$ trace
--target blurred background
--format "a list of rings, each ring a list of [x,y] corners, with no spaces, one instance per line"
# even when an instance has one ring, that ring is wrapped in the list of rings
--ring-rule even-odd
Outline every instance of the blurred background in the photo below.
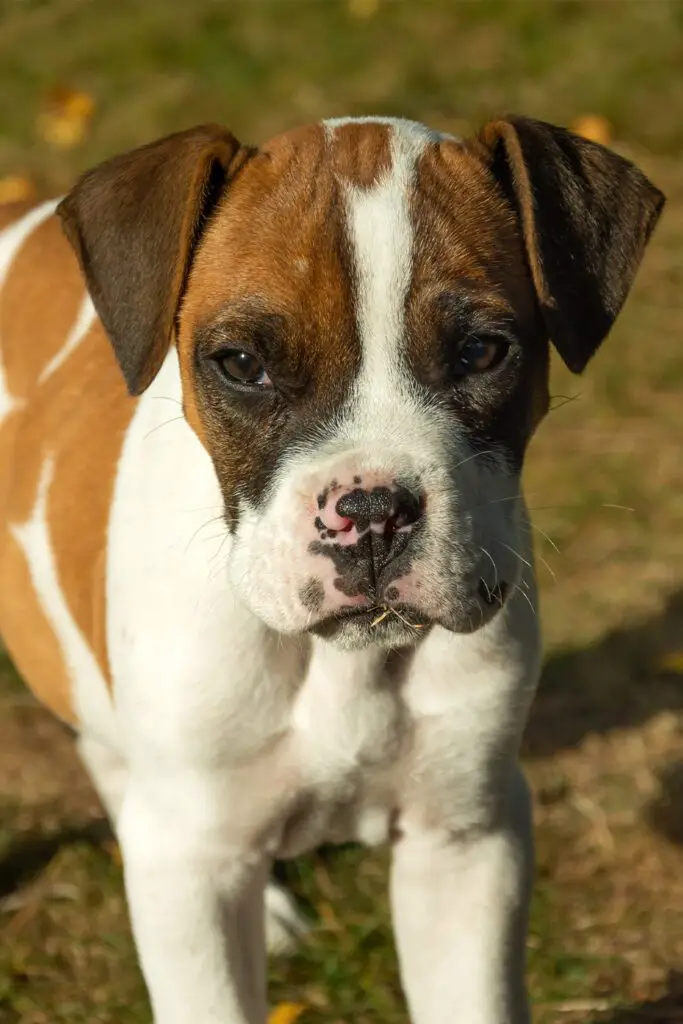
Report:
[[[538,876],[529,943],[530,979],[537,1024],[553,1021],[683,1021],[683,710],[683,3],[664,0],[421,0],[0,0],[0,200],[60,192],[81,170],[114,153],[203,120],[226,122],[243,141],[256,142],[304,121],[345,114],[399,114],[463,135],[497,112],[514,111],[566,124],[636,160],[668,195],[668,205],[619,325],[582,380],[554,366],[552,411],[531,448],[526,475],[541,576],[547,666],[525,741],[525,761],[534,788],[538,835]],[[149,1016],[129,934],[118,862],[67,737],[31,700],[6,661],[0,665],[0,1023],[5,1024],[143,1024]],[[286,875],[320,926],[296,958],[272,964],[273,1024],[398,1024],[406,1021],[388,927],[384,857],[347,849],[322,853],[287,867]]]

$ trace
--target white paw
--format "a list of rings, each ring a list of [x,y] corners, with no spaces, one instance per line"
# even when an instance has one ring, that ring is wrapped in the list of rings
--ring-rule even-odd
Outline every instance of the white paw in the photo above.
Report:
[[[266,918],[265,923],[266,941],[268,952],[272,955],[281,955],[292,951],[309,930],[310,926],[297,910],[294,900],[287,891],[271,881],[266,888],[265,899],[265,908]]]

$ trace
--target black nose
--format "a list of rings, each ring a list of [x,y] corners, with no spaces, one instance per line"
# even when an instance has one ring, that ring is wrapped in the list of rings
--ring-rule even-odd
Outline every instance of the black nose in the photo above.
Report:
[[[383,527],[382,531],[385,535],[392,536],[398,531],[411,527],[421,519],[425,502],[422,496],[401,485],[394,487],[378,486],[368,490],[357,487],[343,494],[336,503],[335,510],[338,515],[351,521],[360,534],[372,526]]]

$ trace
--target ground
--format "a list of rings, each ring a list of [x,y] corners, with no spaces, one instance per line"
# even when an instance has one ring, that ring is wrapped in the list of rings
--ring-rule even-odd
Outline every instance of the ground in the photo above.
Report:
[[[147,0],[143,6],[128,0],[0,0],[0,177],[19,174],[43,192],[65,189],[78,171],[113,152],[198,120],[224,120],[243,138],[257,141],[300,121],[346,113],[401,113],[462,134],[496,111],[516,110],[570,124],[579,115],[598,114],[611,126],[614,147],[638,160],[668,195],[668,207],[617,329],[582,380],[553,370],[553,409],[530,451],[526,480],[540,562],[547,665],[525,740],[524,757],[535,795],[539,864],[529,943],[530,977],[536,1023],[683,1021],[683,743],[683,674],[666,660],[683,642],[683,177],[679,160],[683,138],[683,4],[649,0],[539,2],[338,0]],[[96,800],[73,755],[70,738],[28,695],[7,662],[0,665],[0,1023],[5,1024],[142,1024],[150,1018],[130,939],[121,882]],[[289,866],[286,873],[319,925],[296,958],[272,964],[272,999],[306,1004],[302,1024],[398,1024],[406,1021],[388,926],[384,858],[351,848],[321,854]],[[50,142],[40,115],[58,88],[82,91],[96,103],[92,124],[80,144],[60,149]]]

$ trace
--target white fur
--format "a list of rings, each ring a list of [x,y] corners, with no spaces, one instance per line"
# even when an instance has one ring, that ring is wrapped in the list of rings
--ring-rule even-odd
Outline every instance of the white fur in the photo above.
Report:
[[[96,318],[96,312],[90,296],[86,293],[84,297],[75,322],[67,337],[66,341],[62,347],[49,362],[44,369],[39,379],[39,383],[42,383],[58,369],[78,346],[92,326]]]
[[[49,526],[47,503],[54,467],[53,461],[49,456],[42,465],[35,505],[29,519],[23,523],[10,525],[11,533],[24,552],[34,588],[42,609],[59,643],[73,686],[73,700],[79,719],[88,723],[88,731],[100,740],[113,744],[116,740],[113,711],[106,684],[92,651],[71,614],[59,581]]]
[[[388,414],[383,404],[398,410],[391,419],[398,421],[404,413],[405,397],[409,389],[403,370],[401,356],[404,340],[404,308],[413,268],[413,231],[409,207],[410,191],[416,170],[416,164],[429,138],[421,131],[403,127],[391,134],[391,166],[378,183],[369,189],[347,187],[348,220],[358,279],[357,318],[362,341],[363,364],[359,384],[368,420],[379,404],[382,417]]]
[[[322,122],[329,140],[333,140],[335,129],[351,124],[382,125],[390,128],[394,137],[402,137],[419,146],[429,142],[437,142],[445,139],[457,141],[457,137],[450,134],[432,129],[421,123],[409,119],[383,116],[367,116],[365,117],[342,117],[326,119]]]

